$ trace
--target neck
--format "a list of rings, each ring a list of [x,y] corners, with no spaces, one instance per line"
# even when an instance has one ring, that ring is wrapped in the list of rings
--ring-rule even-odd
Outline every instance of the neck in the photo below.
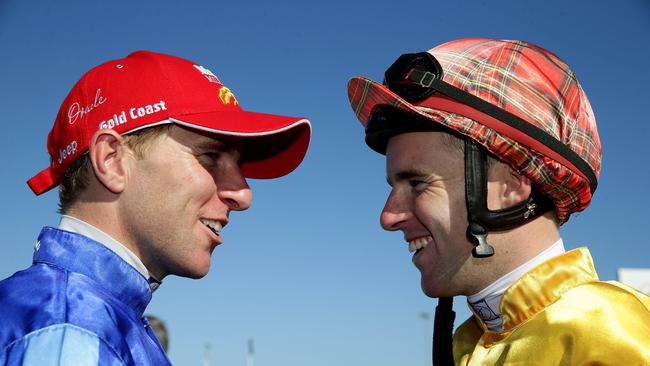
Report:
[[[142,258],[140,248],[131,240],[124,233],[121,227],[117,213],[113,202],[80,202],[63,214],[74,217],[91,225],[105,233],[119,242],[128,249],[135,254],[138,258]]]
[[[548,213],[524,225],[510,230],[498,232],[492,232],[488,234],[488,240],[495,248],[495,254],[488,258],[472,258],[474,275],[472,285],[468,287],[464,293],[466,295],[475,294],[505,275],[545,251],[560,239],[559,230],[553,218],[553,213]]]
[[[467,300],[473,309],[475,314],[484,322],[490,331],[498,332],[503,330],[503,322],[499,306],[503,293],[517,280],[526,273],[538,265],[548,260],[565,252],[563,242],[560,238],[559,240],[542,252],[498,279],[477,293],[473,295],[468,296]]]

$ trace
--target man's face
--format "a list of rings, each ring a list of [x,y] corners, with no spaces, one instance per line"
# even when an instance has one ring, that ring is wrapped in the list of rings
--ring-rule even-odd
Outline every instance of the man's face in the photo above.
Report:
[[[227,224],[230,210],[245,210],[250,206],[252,194],[240,168],[240,150],[231,140],[207,136],[173,125],[167,133],[157,138],[146,150],[143,157],[130,159],[127,187],[120,197],[120,224],[125,235],[138,249],[140,258],[154,276],[161,278],[168,274],[197,278],[205,276],[209,272],[211,252],[223,241],[219,230]]]
[[[462,294],[471,294],[472,288],[474,259],[471,253],[473,246],[466,237],[467,219],[465,200],[464,164],[461,152],[453,150],[443,132],[418,132],[401,134],[391,138],[388,143],[386,156],[387,160],[387,178],[392,189],[381,215],[381,223],[383,228],[390,231],[402,230],[406,242],[405,251],[409,244],[418,248],[424,246],[416,251],[412,260],[421,273],[421,283],[423,291],[430,297],[450,296]]]

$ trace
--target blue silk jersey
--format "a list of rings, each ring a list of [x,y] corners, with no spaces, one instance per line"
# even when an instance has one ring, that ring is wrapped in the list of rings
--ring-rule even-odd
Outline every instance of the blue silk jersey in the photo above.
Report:
[[[114,365],[172,365],[143,315],[152,295],[148,282],[139,272],[103,245],[79,234],[46,227],[41,232],[37,241],[32,266],[0,282],[0,365],[77,366]]]

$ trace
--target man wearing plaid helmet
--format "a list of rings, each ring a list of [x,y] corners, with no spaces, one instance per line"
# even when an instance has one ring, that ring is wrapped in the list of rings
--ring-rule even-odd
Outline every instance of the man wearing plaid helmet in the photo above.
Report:
[[[416,267],[421,271],[421,286],[427,296],[440,298],[435,321],[433,362],[440,365],[573,365],[593,364],[626,365],[650,365],[650,298],[618,282],[600,282],[587,247],[566,251],[559,230],[572,213],[586,209],[596,188],[601,166],[601,148],[591,105],[571,69],[553,53],[526,42],[489,39],[461,39],[443,44],[426,52],[402,55],[386,72],[383,85],[358,76],[349,81],[348,93],[352,107],[365,129],[368,147],[386,156],[388,181],[392,189],[381,215],[381,226],[388,231],[402,231]],[[464,294],[474,315],[458,328],[452,339],[453,317],[451,297]]]
[[[49,166],[27,182],[36,195],[58,186],[62,217],[59,226],[43,228],[36,242],[32,266],[0,282],[0,365],[58,365],[82,366],[101,365],[168,365],[169,361],[143,313],[156,289],[167,274],[200,279],[208,273],[214,248],[223,242],[223,232],[232,211],[244,211],[250,206],[252,197],[246,178],[275,178],[289,173],[300,164],[308,148],[311,131],[310,122],[303,118],[280,116],[244,111],[230,90],[209,70],[191,61],[174,56],[140,50],[118,60],[109,61],[90,70],[74,86],[63,103],[48,138]]]

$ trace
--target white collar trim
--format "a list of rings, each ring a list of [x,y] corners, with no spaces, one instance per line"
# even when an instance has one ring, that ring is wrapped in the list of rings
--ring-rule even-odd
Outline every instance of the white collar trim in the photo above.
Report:
[[[148,280],[151,276],[147,269],[140,259],[130,250],[120,242],[116,240],[106,233],[94,226],[80,219],[67,215],[62,215],[59,225],[59,229],[65,230],[83,235],[93,240],[102,244],[115,253],[139,272]]]

